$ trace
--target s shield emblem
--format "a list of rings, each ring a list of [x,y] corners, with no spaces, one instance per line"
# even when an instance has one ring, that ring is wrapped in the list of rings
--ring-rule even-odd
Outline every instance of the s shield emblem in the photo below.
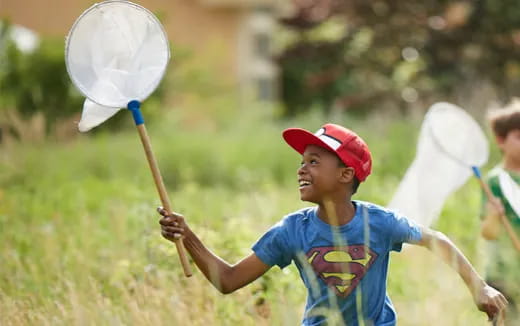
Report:
[[[345,297],[349,295],[356,287],[365,275],[369,268],[379,255],[364,245],[352,245],[337,247],[332,246],[328,247],[320,247],[312,248],[306,255],[309,263],[317,275],[327,284],[329,288],[333,289],[338,296]]]

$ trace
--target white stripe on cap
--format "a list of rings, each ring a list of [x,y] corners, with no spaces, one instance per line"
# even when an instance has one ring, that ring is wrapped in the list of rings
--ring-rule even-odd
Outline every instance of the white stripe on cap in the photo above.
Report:
[[[333,150],[337,150],[341,145],[341,143],[337,140],[325,134],[324,135],[325,130],[326,129],[322,128],[316,132],[315,135],[316,136],[325,143],[333,149]]]

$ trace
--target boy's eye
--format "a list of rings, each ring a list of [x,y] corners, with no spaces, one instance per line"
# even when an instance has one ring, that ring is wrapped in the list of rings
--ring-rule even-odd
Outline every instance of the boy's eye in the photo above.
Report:
[[[320,163],[315,159],[312,159],[307,162],[303,162],[305,161],[300,162],[300,167],[306,164],[307,163],[313,165]]]

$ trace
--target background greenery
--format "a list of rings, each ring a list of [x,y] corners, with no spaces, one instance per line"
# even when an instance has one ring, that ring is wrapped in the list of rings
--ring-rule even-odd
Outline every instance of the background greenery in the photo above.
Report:
[[[255,240],[284,215],[308,204],[299,202],[296,179],[299,156],[281,141],[281,130],[292,125],[314,130],[329,120],[353,128],[368,142],[374,157],[374,171],[355,198],[386,205],[415,154],[415,144],[422,115],[409,114],[411,106],[423,113],[434,100],[453,100],[465,85],[484,80],[497,87],[504,100],[518,90],[518,11],[513,1],[457,1],[455,7],[448,1],[412,3],[403,1],[315,1],[316,5],[341,4],[350,6],[325,8],[325,16],[313,16],[311,8],[305,8],[283,23],[291,27],[280,34],[282,46],[278,58],[282,71],[282,104],[245,104],[203,64],[190,62],[190,52],[176,49],[175,68],[143,107],[151,139],[175,210],[185,214],[191,225],[211,249],[233,263],[248,253]],[[306,293],[293,266],[282,271],[275,268],[255,283],[229,296],[220,295],[197,271],[189,280],[182,275],[174,245],[161,238],[155,208],[160,204],[139,140],[128,112],[123,112],[87,134],[78,134],[76,124],[83,99],[70,83],[63,62],[63,40],[43,40],[34,53],[22,53],[9,42],[5,25],[0,28],[0,258],[0,325],[296,325],[301,319]],[[392,255],[387,287],[399,314],[400,325],[487,325],[485,314],[477,311],[466,288],[455,272],[426,250],[408,247],[403,253]],[[479,234],[480,191],[476,182],[472,180],[449,198],[435,227],[450,236],[481,272],[485,256]],[[469,94],[477,103],[487,103],[490,99],[478,92]],[[486,170],[499,160],[495,147]],[[473,112],[480,122],[484,118]],[[406,56],[400,51],[409,48]]]
[[[44,141],[39,144],[7,145],[0,152],[0,311],[0,324],[11,325],[37,324],[42,325],[186,324],[195,325],[295,325],[301,319],[306,293],[295,269],[291,267],[283,271],[275,268],[255,283],[229,296],[219,295],[197,270],[192,278],[184,278],[174,246],[160,236],[155,209],[159,202],[136,132],[127,130],[118,133],[100,132],[93,136],[86,134],[67,141]],[[248,253],[253,242],[270,226],[286,214],[308,204],[298,200],[296,174],[300,157],[281,141],[280,133],[283,128],[295,125],[315,129],[325,120],[351,126],[368,142],[375,158],[373,175],[360,188],[357,198],[383,204],[388,201],[413,157],[419,121],[407,120],[390,121],[376,117],[363,121],[347,116],[339,118],[315,113],[289,121],[273,122],[271,112],[264,107],[236,110],[232,119],[224,119],[227,108],[220,110],[217,102],[208,103],[217,113],[207,113],[206,118],[213,123],[192,123],[190,107],[165,108],[162,119],[149,126],[149,131],[175,210],[183,213],[207,245],[225,259],[234,262]],[[389,291],[399,313],[401,325],[463,324],[486,325],[486,317],[473,306],[471,297],[457,274],[426,250],[409,248],[400,254],[392,254],[389,281]],[[450,236],[480,269],[482,262],[478,237],[479,190],[476,181],[471,181],[449,199],[436,227]],[[128,112],[119,112],[126,119],[130,119]]]

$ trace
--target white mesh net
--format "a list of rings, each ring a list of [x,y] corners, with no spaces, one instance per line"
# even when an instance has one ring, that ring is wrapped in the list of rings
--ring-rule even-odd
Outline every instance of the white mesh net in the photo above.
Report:
[[[68,71],[74,83],[84,95],[101,106],[113,107],[117,108],[126,106],[129,101],[134,100],[142,101],[153,92],[161,80],[166,69],[170,54],[167,38],[160,23],[153,14],[144,8],[128,1],[106,1],[95,5],[85,11],[74,24],[67,39],[66,50],[66,62]]]
[[[80,121],[78,125],[79,132],[86,132],[102,123],[117,113],[121,108],[115,108],[103,106],[100,105],[91,101],[87,98],[85,100]]]
[[[472,173],[471,166],[479,167],[487,161],[489,152],[487,139],[479,126],[470,115],[460,108],[450,103],[441,102],[433,105],[425,116],[420,132],[415,159],[407,171],[388,207],[397,211],[425,226],[431,225],[441,211],[447,197],[465,183]]]

